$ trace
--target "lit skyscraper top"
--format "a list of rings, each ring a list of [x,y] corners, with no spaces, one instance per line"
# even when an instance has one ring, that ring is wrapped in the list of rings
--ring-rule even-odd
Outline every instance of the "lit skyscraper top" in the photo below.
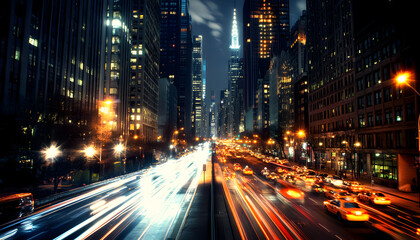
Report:
[[[230,48],[233,49],[238,49],[240,48],[239,41],[239,35],[237,26],[236,13],[236,9],[234,9],[233,19],[232,30],[232,38]]]

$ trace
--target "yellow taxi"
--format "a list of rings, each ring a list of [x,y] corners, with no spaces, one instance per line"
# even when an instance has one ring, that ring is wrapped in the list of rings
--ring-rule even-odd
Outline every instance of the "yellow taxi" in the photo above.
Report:
[[[324,201],[324,207],[325,211],[329,212],[335,215],[336,215],[339,220],[356,221],[360,222],[367,221],[369,220],[369,216],[367,212],[361,208],[360,208],[356,202],[339,199],[333,199],[335,200]]]
[[[252,175],[253,173],[253,171],[250,167],[246,166],[243,170],[243,174],[248,175]]]
[[[349,192],[356,193],[364,191],[364,188],[359,182],[355,181],[345,181],[344,184],[345,187]]]
[[[391,204],[391,200],[388,198],[382,193],[381,192],[367,191],[368,192],[359,193],[358,198],[358,199],[362,201],[366,201],[370,203],[370,204],[385,205],[389,205]]]
[[[234,171],[241,171],[242,169],[241,165],[238,163],[234,163],[233,167]]]

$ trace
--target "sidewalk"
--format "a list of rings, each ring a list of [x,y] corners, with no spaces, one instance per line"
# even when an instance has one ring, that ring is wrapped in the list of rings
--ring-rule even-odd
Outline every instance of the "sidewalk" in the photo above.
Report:
[[[206,164],[206,171],[202,175],[198,186],[196,192],[195,196],[184,225],[179,239],[210,239],[210,222],[211,202],[210,202],[212,174],[211,158]]]

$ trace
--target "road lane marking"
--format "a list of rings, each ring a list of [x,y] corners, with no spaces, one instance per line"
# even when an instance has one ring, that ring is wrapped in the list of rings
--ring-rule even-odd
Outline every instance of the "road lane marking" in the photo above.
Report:
[[[341,238],[337,235],[334,236],[338,238],[338,239],[343,240],[342,238]]]
[[[395,210],[405,214],[408,215],[412,215],[396,208],[389,206],[387,206],[387,207]]]
[[[309,197],[308,199],[310,200],[316,204],[318,204],[318,202],[313,199]]]
[[[320,223],[318,224],[326,230],[326,231],[330,232],[330,230],[321,224]]]

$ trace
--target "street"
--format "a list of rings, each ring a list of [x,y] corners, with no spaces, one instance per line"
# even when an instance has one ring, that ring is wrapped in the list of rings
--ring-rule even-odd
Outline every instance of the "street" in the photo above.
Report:
[[[203,148],[178,159],[172,159],[165,163],[151,168],[129,177],[123,177],[118,181],[107,184],[73,197],[45,206],[26,217],[4,225],[0,229],[0,239],[125,239],[158,239],[175,238],[181,229],[182,223],[191,201],[194,199],[195,192],[202,172],[202,166],[209,157],[209,148]]]
[[[370,221],[351,223],[338,220],[336,216],[326,212],[322,203],[327,200],[322,193],[313,193],[304,188],[305,193],[304,202],[298,202],[283,197],[276,189],[276,181],[268,181],[259,173],[266,167],[270,172],[275,170],[277,165],[273,163],[265,163],[246,153],[239,153],[226,157],[226,163],[222,163],[216,167],[219,179],[224,187],[224,193],[229,204],[233,210],[238,229],[243,239],[366,239],[417,239],[416,230],[420,225],[418,214],[412,211],[399,207],[396,202],[389,206],[374,206],[365,202],[358,201],[359,206],[366,210],[370,217]],[[254,170],[254,175],[245,175],[240,171],[236,171],[236,177],[226,181],[222,175],[222,168],[227,168],[233,170],[233,163],[239,163],[242,167],[247,166]]]

